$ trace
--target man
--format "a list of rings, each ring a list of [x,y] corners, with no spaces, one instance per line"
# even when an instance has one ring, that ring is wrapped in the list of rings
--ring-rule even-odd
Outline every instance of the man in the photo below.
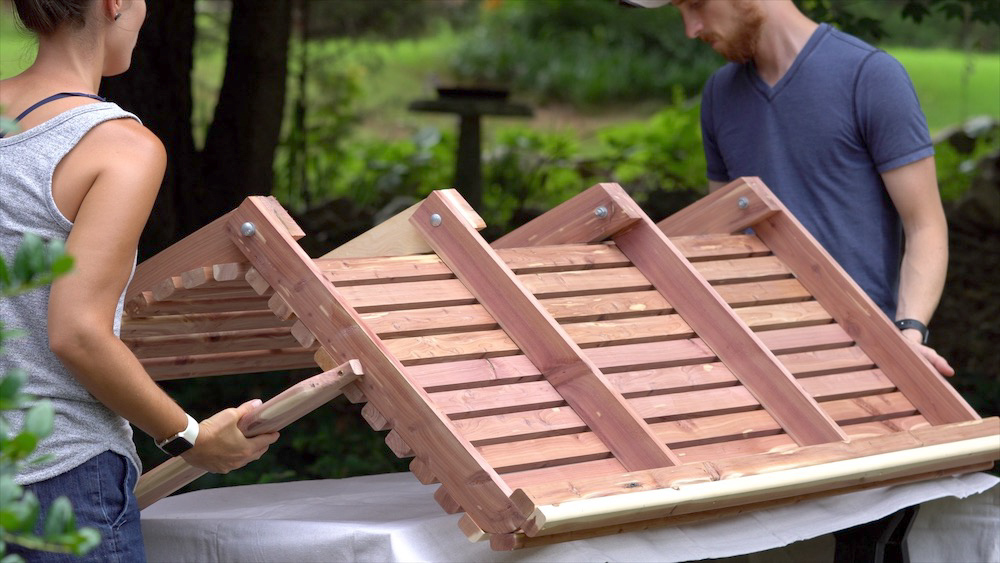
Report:
[[[716,71],[705,85],[702,98],[702,128],[710,190],[741,176],[759,176],[914,344],[940,373],[951,376],[954,369],[926,344],[927,324],[941,296],[947,267],[947,228],[938,190],[932,146],[924,116],[905,70],[893,57],[849,35],[811,21],[788,0],[624,0],[646,8],[672,4],[681,11],[687,36],[705,41],[732,63]]]

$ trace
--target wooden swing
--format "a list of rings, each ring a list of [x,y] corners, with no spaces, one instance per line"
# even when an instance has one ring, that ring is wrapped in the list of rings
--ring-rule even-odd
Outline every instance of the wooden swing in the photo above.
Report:
[[[169,379],[319,366],[325,372],[323,402],[342,389],[375,430],[387,430],[386,443],[424,484],[438,484],[434,497],[448,513],[464,512],[459,524],[467,536],[503,550],[721,516],[814,496],[987,469],[1000,457],[1000,419],[982,419],[927,362],[757,178],[743,178],[655,224],[617,184],[599,184],[489,245],[478,233],[485,224],[454,189],[441,191],[318,260],[308,257],[296,241],[304,234],[273,198],[250,197],[236,209],[140,265],[128,290],[123,337],[155,379]],[[176,489],[179,460],[144,475],[138,492],[146,505]],[[278,397],[258,431],[279,427],[316,406]]]

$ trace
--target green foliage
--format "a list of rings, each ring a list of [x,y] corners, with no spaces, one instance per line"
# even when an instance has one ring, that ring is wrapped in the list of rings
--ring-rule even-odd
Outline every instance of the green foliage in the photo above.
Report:
[[[329,192],[328,179],[336,177],[347,153],[347,137],[359,120],[356,105],[360,97],[360,84],[365,71],[365,64],[345,58],[345,45],[333,42],[316,43],[297,41],[290,47],[288,89],[290,93],[285,112],[285,132],[275,153],[273,193],[294,207],[308,206],[314,198]]]
[[[54,240],[45,243],[36,235],[26,234],[17,252],[12,265],[8,266],[5,260],[0,259],[0,296],[9,297],[49,284],[58,276],[67,273],[72,267],[72,258],[65,254],[62,241]]]
[[[942,200],[946,202],[955,202],[970,188],[976,169],[976,165],[981,158],[997,151],[997,137],[994,135],[994,142],[985,141],[977,142],[974,151],[970,154],[960,152],[952,145],[948,143],[941,143],[935,146],[935,162],[937,169],[938,181]]]
[[[304,4],[307,14],[308,33],[310,37],[354,37],[399,39],[424,34],[436,22],[443,20],[452,23],[460,23],[469,17],[474,3],[449,3],[438,0],[374,0],[330,2],[326,0],[306,0]]]
[[[599,159],[611,173],[610,178],[625,185],[640,203],[652,192],[680,190],[705,186],[705,161],[700,128],[700,105],[684,102],[682,93],[679,88],[674,90],[674,103],[659,112],[646,122],[611,127],[599,133],[603,148]]]
[[[485,12],[480,25],[471,32],[458,52],[452,72],[459,81],[501,84],[536,97],[542,102],[557,101],[588,105],[610,102],[619,103],[644,99],[669,98],[677,84],[690,94],[699,91],[703,82],[721,61],[716,54],[682,35],[679,13],[675,10],[639,10],[623,8],[613,0],[517,0],[505,2],[496,10]]]
[[[484,170],[483,204],[480,213],[490,230],[490,235],[505,232],[512,223],[519,224],[539,212],[547,209],[579,192],[585,181],[578,170],[579,146],[573,135],[562,133],[546,133],[522,127],[507,129],[499,134],[494,148],[485,155],[483,166]]]
[[[14,370],[0,376],[0,557],[5,553],[7,544],[17,544],[31,549],[79,555],[84,555],[101,542],[100,532],[92,528],[77,529],[71,502],[65,497],[59,497],[48,507],[40,536],[33,532],[42,509],[36,496],[15,483],[14,477],[20,464],[42,461],[30,459],[40,441],[53,432],[54,409],[50,401],[36,401],[21,391],[26,381],[26,374],[19,370]],[[65,254],[62,241],[52,241],[47,244],[36,236],[30,234],[25,236],[11,266],[0,256],[0,298],[14,296],[47,284],[72,268],[72,258]],[[1,412],[14,409],[27,409],[23,427],[18,434],[13,435]],[[0,354],[6,340],[16,335],[0,324]],[[16,556],[3,557],[4,563],[21,560]]]
[[[815,21],[832,23],[842,30],[870,42],[890,41],[894,44],[903,44],[912,46],[964,48],[970,46],[983,50],[996,49],[998,45],[996,27],[1000,22],[1000,12],[997,8],[996,0],[882,0],[878,2],[857,2],[846,0],[798,0],[798,4],[804,13]]]

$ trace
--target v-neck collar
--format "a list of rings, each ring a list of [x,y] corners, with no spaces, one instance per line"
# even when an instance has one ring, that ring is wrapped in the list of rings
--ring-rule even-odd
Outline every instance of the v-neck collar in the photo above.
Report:
[[[829,24],[823,23],[818,26],[802,49],[797,55],[791,66],[773,87],[768,85],[758,74],[753,60],[745,65],[747,75],[756,90],[769,102],[773,101],[793,78],[799,68],[815,49],[820,42],[832,29]]]

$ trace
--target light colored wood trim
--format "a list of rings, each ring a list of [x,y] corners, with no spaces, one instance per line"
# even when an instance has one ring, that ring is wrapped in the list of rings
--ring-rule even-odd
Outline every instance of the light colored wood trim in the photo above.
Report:
[[[682,514],[769,500],[777,497],[798,495],[861,484],[877,480],[897,478],[988,462],[994,459],[997,441],[993,436],[871,455],[769,473],[716,481],[607,497],[536,506],[524,528],[526,535],[536,536],[577,530],[600,525],[634,522],[670,514]]]
[[[798,384],[776,357],[699,274],[640,208],[634,205],[632,213],[642,218],[634,227],[614,237],[618,246],[668,300],[699,336],[733,372],[762,405],[801,446],[843,440],[847,438],[836,424]]]
[[[411,221],[432,247],[470,290],[566,400],[569,405],[608,446],[626,468],[640,469],[679,464],[679,460],[664,446],[617,392],[612,389],[598,368],[584,356],[583,352],[542,308],[540,304],[496,254],[465,220],[447,194],[433,192],[412,216]],[[441,218],[437,227],[431,224],[432,214]]]
[[[329,401],[339,394],[342,387],[363,374],[360,363],[352,359],[336,369],[311,377],[296,384],[247,413],[238,423],[238,427],[245,436],[251,437],[280,430]],[[203,475],[206,471],[189,465],[182,457],[173,457],[140,477],[135,490],[141,510]]]
[[[871,455],[971,439],[992,437],[995,446],[1000,444],[1000,419],[993,417],[981,421],[951,424],[934,427],[914,428],[880,436],[854,439],[850,441],[799,447],[789,450],[719,459],[708,463],[687,464],[677,467],[627,473],[595,475],[589,477],[571,476],[564,479],[551,479],[521,488],[540,505],[575,499],[586,499],[680,486],[693,483],[706,483],[719,480],[737,480],[745,476],[771,473],[776,471],[806,467]],[[964,465],[963,460],[954,459],[954,466]],[[1000,450],[994,448],[994,459],[1000,456]]]
[[[508,499],[510,490],[468,442],[459,438],[449,420],[430,404],[427,395],[406,376],[404,367],[390,355],[376,335],[370,331],[313,262],[284,230],[261,197],[250,197],[232,214],[225,228],[227,233],[272,288],[279,294],[314,335],[326,354],[341,362],[347,353],[363,362],[367,375],[358,384],[380,412],[391,412],[408,423],[396,429],[409,446],[424,457],[434,452],[435,457],[429,459],[434,474],[447,486],[461,505],[476,512],[477,520],[492,532],[509,532],[518,529],[524,518]],[[245,222],[253,222],[257,232],[251,237],[244,237],[238,228]],[[370,385],[379,389],[378,393],[367,393],[366,388]]]
[[[623,192],[608,188],[616,184],[597,184],[537,218],[494,241],[491,246],[496,249],[561,244],[598,242],[627,227],[636,220],[622,204],[624,194],[625,200],[631,201]],[[599,208],[603,208],[604,214],[596,213]]]
[[[746,229],[776,213],[773,195],[765,196],[755,190],[746,182],[746,178],[739,178],[659,222],[656,226],[668,236],[733,233]],[[741,205],[741,200],[745,200],[745,205]]]
[[[420,235],[413,228],[408,219],[422,202],[418,202],[362,234],[322,256],[322,260],[349,258],[403,256],[429,253],[431,249]],[[480,218],[480,229],[485,227]],[[478,217],[473,211],[472,215]]]
[[[511,534],[483,534],[479,541],[490,540],[491,549],[497,551],[507,551],[531,547],[540,547],[557,543],[651,529],[664,526],[678,526],[742,514],[753,511],[795,504],[803,501],[878,487],[902,484],[986,470],[992,468],[992,462],[936,471],[882,481],[863,483],[849,487],[752,503],[721,509],[710,510],[694,513],[657,518],[631,523],[590,528],[577,531],[534,537],[529,537],[522,532]]]
[[[776,213],[754,225],[757,234],[795,273],[799,280],[848,332],[887,375],[933,424],[939,424],[980,419],[978,415],[968,404],[902,336],[880,309],[820,245],[802,225],[771,193],[758,178],[742,178],[741,182],[758,194],[758,198],[772,200]]]

